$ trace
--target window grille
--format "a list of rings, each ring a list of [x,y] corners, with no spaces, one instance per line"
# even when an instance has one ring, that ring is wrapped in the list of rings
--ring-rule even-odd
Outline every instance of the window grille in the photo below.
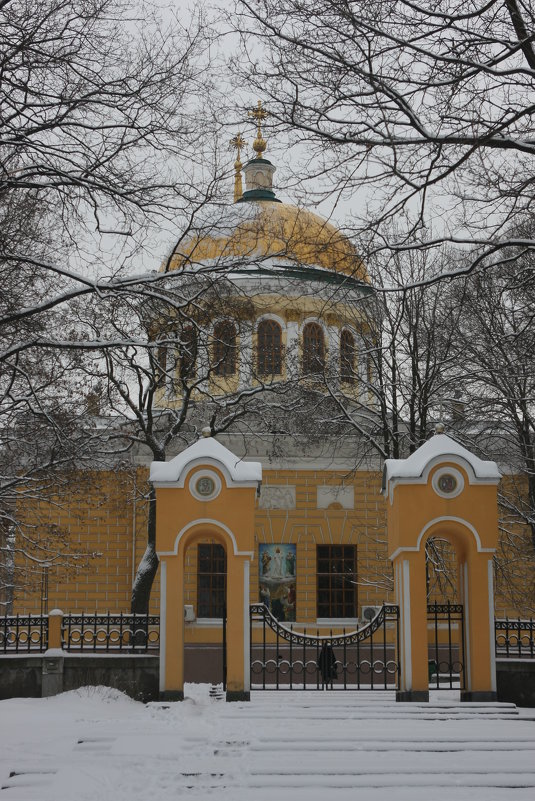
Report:
[[[226,376],[233,375],[236,371],[236,329],[234,325],[226,320],[214,326],[214,346],[213,350],[214,364],[214,373],[218,376]]]
[[[282,330],[280,325],[272,320],[262,320],[259,325],[257,331],[258,345],[258,374],[262,376],[279,375],[282,373]]]
[[[197,594],[197,618],[223,618],[226,594],[226,554],[223,546],[216,543],[198,545]]]
[[[323,331],[320,325],[316,323],[309,323],[304,326],[303,333],[303,375],[311,374],[323,372],[325,365],[325,344]]]
[[[197,336],[194,328],[191,326],[182,330],[180,342],[180,378],[183,380],[195,377],[195,365],[197,354]]]
[[[353,618],[357,616],[356,551],[356,547],[351,545],[323,545],[317,547],[317,617],[322,618]]]
[[[355,343],[354,338],[349,331],[345,330],[341,333],[340,346],[340,380],[345,383],[353,384],[355,380]]]

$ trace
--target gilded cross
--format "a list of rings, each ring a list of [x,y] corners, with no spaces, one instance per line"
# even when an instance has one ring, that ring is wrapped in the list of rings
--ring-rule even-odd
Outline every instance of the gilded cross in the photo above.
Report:
[[[248,112],[248,116],[256,120],[258,128],[258,136],[261,137],[261,123],[268,117],[268,113],[262,106],[262,101],[258,100],[257,108],[253,109]]]
[[[248,116],[254,119],[257,124],[257,134],[253,144],[253,148],[257,155],[256,158],[262,158],[267,145],[266,141],[262,136],[261,125],[268,115],[268,113],[262,106],[262,101],[259,100],[256,108],[249,111]]]
[[[241,150],[247,143],[245,139],[244,139],[239,131],[236,136],[231,139],[229,143],[231,147],[237,149],[237,162],[241,161]]]

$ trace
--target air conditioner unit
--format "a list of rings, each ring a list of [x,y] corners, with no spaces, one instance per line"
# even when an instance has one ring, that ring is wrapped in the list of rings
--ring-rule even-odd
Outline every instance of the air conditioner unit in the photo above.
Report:
[[[361,610],[361,614],[362,620],[366,623],[370,622],[379,613],[383,606],[379,606],[365,605],[367,606],[362,606]]]
[[[196,618],[193,605],[185,605],[184,608],[184,618],[185,622],[193,622],[197,619]]]

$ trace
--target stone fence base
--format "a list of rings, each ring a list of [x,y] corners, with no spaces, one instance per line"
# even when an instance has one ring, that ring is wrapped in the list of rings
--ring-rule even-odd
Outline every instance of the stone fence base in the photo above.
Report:
[[[145,702],[159,699],[159,657],[146,655],[73,654],[52,649],[43,654],[13,655],[0,655],[0,700],[17,697],[45,697],[84,686],[102,685],[112,687],[124,692],[133,698]],[[497,700],[513,703],[525,707],[535,707],[535,660],[497,660]]]
[[[535,708],[535,659],[529,659],[508,659],[506,660],[497,660],[496,664],[497,686],[497,696],[499,701],[514,703],[519,706]]]
[[[14,655],[0,657],[0,699],[19,697],[46,697],[88,685],[102,685],[115,688],[126,693],[132,698],[145,702],[159,699],[159,657],[144,655],[104,655],[63,653],[57,649],[42,654]]]

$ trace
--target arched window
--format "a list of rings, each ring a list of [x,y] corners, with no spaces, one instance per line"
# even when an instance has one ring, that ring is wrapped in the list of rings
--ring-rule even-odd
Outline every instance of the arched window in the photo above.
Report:
[[[216,324],[214,328],[214,344],[213,348],[214,370],[215,375],[220,376],[226,376],[233,375],[236,370],[236,328],[230,321],[223,321]]]
[[[196,332],[193,326],[189,326],[182,330],[180,337],[180,379],[185,380],[195,376],[195,365],[197,353],[197,337]]]
[[[259,323],[257,332],[258,350],[258,375],[263,376],[280,375],[282,372],[282,330],[280,325],[272,320],[264,320]]]
[[[353,384],[355,379],[355,343],[354,338],[348,330],[343,330],[340,339],[340,380],[346,383]]]
[[[311,374],[323,372],[325,365],[325,345],[323,331],[320,325],[316,323],[308,323],[304,326],[303,333],[303,374]]]

